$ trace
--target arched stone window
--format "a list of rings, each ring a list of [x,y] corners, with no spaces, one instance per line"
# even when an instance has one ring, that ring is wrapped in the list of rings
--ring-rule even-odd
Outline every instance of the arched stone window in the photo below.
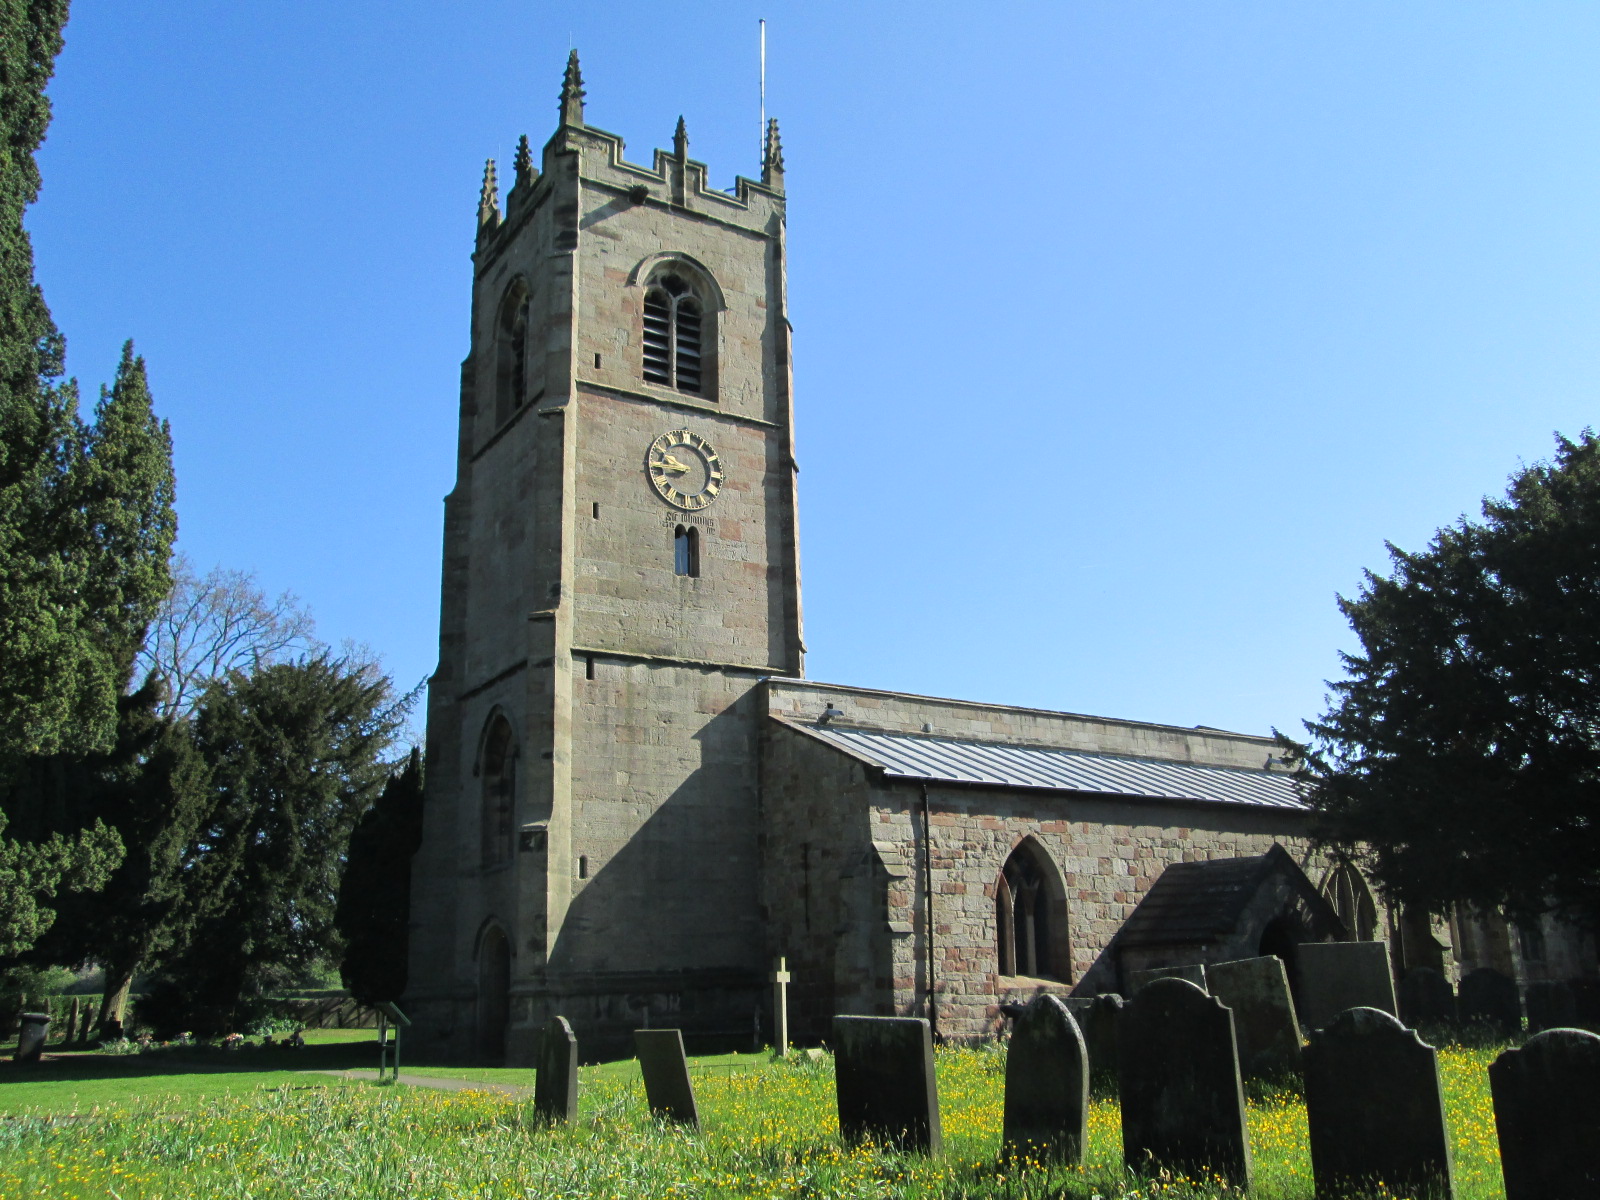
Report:
[[[686,577],[698,577],[700,573],[699,554],[699,536],[696,527],[679,525],[674,528],[674,570],[676,575]]]
[[[642,371],[644,380],[697,396],[712,397],[712,324],[710,308],[690,271],[680,265],[670,263],[658,268],[647,283],[643,304]]]
[[[528,400],[530,377],[529,314],[530,301],[527,289],[521,280],[516,280],[508,290],[502,302],[496,325],[495,344],[495,404],[496,426],[507,420]]]
[[[1370,891],[1361,873],[1353,864],[1346,861],[1335,865],[1326,873],[1320,890],[1323,896],[1335,910],[1346,929],[1348,940],[1369,941],[1376,938],[1378,925],[1376,907]]]
[[[516,779],[517,753],[511,725],[503,715],[495,714],[485,738],[481,769],[481,861],[486,868],[507,863],[512,856]]]
[[[1032,976],[1070,982],[1071,968],[1065,890],[1057,870],[1042,847],[1030,837],[1019,844],[1008,859],[996,884],[996,933],[1000,976]]]

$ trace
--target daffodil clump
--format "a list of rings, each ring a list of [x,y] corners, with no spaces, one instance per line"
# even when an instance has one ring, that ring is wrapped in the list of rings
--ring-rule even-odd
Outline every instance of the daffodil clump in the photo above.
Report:
[[[800,1060],[696,1079],[703,1129],[699,1133],[651,1119],[638,1082],[599,1081],[586,1089],[582,1118],[570,1127],[542,1127],[527,1101],[496,1092],[311,1083],[201,1101],[176,1100],[49,1116],[15,1116],[0,1122],[0,1197],[291,1200],[364,1198],[510,1200],[609,1197],[957,1198],[1112,1200],[1237,1196],[1215,1178],[1134,1177],[1122,1169],[1118,1111],[1114,1098],[1093,1101],[1084,1164],[1070,1168],[1029,1160],[1000,1162],[1004,1054],[949,1048],[937,1056],[945,1153],[925,1159],[870,1146],[847,1147],[838,1140],[831,1063]],[[1458,1197],[1481,1200],[1502,1195],[1486,1072],[1492,1050],[1443,1050],[1440,1061],[1456,1154]],[[1286,1090],[1252,1099],[1249,1115],[1258,1198],[1309,1200],[1313,1195],[1303,1102]]]

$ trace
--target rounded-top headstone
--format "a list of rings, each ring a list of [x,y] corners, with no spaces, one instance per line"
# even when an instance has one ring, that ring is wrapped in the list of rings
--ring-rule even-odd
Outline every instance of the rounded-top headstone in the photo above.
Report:
[[[1382,1182],[1394,1194],[1420,1192],[1446,1200],[1453,1194],[1453,1167],[1435,1051],[1390,1014],[1374,1008],[1358,1007],[1343,1011],[1330,1024],[1312,1033],[1303,1054],[1309,1137],[1318,1200],[1366,1194]]]
[[[1006,1062],[1003,1142],[1006,1156],[1075,1164],[1081,1160],[1085,1140],[1088,1105],[1088,1055],[1084,1037],[1065,1002],[1049,994],[1038,996],[1015,1018]]]
[[[1411,1027],[1452,1022],[1456,1019],[1456,1003],[1454,990],[1449,980],[1440,972],[1427,967],[1414,967],[1407,971],[1400,981],[1398,989],[1398,1001],[1402,1020]]]
[[[1251,1157],[1231,1010],[1191,983],[1172,977],[1151,981],[1123,1006],[1118,1019],[1118,1076],[1124,1158],[1130,1169],[1147,1172],[1165,1169],[1194,1179],[1214,1174],[1243,1189],[1250,1188]]]
[[[1507,1038],[1521,1030],[1522,1021],[1521,1004],[1516,983],[1508,976],[1492,968],[1477,968],[1462,978],[1458,991],[1458,1013],[1461,1021],[1486,1024]]]
[[[1533,1036],[1521,1048],[1504,1051],[1488,1069],[1507,1200],[1591,1200],[1600,1194],[1600,1067],[1600,1037],[1585,1030],[1557,1028]]]

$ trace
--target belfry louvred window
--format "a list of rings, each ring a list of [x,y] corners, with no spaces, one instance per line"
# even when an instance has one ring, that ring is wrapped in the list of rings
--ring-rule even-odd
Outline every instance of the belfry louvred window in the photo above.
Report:
[[[646,292],[644,303],[643,336],[643,376],[647,381],[662,384],[684,392],[700,395],[703,387],[702,354],[702,308],[686,282],[677,274],[668,274],[656,281]]]

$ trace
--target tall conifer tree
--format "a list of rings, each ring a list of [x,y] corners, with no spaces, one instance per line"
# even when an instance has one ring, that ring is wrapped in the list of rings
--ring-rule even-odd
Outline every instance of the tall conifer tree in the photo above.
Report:
[[[51,905],[59,890],[99,886],[122,854],[118,836],[99,821],[82,833],[63,789],[39,784],[70,775],[69,760],[113,752],[117,740],[118,705],[147,625],[171,583],[168,565],[175,529],[170,443],[166,427],[153,417],[143,362],[126,345],[114,385],[101,396],[92,428],[79,420],[76,382],[65,379],[65,346],[34,277],[33,255],[23,216],[41,191],[36,157],[51,116],[45,90],[61,48],[67,0],[0,0],[0,809],[23,841],[0,840],[0,887],[8,893],[0,911],[0,956],[23,953],[55,919]]]
[[[343,982],[357,1000],[368,1005],[400,999],[406,988],[411,862],[422,841],[423,767],[421,752],[413,747],[405,768],[387,782],[377,802],[363,817],[352,834],[339,891],[335,921],[346,947],[340,970]]]

